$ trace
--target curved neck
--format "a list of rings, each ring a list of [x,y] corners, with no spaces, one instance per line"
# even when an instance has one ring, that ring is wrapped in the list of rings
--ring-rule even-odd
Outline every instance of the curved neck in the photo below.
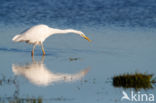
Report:
[[[79,34],[79,36],[82,32],[77,30],[69,29],[62,30],[60,29],[53,29],[51,30],[52,34],[61,34],[72,33]]]

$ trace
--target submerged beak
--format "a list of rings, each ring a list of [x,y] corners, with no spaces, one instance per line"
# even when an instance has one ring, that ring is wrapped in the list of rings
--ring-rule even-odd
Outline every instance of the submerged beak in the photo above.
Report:
[[[81,36],[85,39],[89,41],[87,42],[91,42],[91,41],[87,36],[83,35]]]

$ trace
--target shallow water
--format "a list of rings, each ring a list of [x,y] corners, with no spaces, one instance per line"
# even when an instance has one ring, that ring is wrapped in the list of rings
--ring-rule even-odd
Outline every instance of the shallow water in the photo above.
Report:
[[[33,99],[37,101],[40,97],[43,102],[50,102],[54,101],[63,102],[76,103],[85,102],[89,103],[104,102],[112,103],[117,102],[121,103],[122,91],[124,90],[128,92],[133,91],[133,89],[114,88],[112,85],[112,76],[127,73],[133,73],[137,72],[142,73],[147,73],[156,75],[155,64],[155,58],[156,58],[154,54],[156,50],[155,45],[156,36],[155,35],[156,31],[153,29],[135,28],[107,27],[99,28],[98,30],[90,28],[84,28],[83,31],[87,33],[85,34],[92,39],[92,42],[90,43],[74,34],[53,36],[47,39],[44,44],[47,55],[45,56],[42,62],[42,53],[40,47],[36,47],[34,59],[32,61],[31,54],[31,46],[23,43],[12,43],[11,39],[14,34],[18,33],[23,27],[13,28],[15,27],[2,27],[3,29],[4,39],[1,38],[0,52],[1,70],[0,70],[2,82],[0,90],[1,101],[21,100],[26,101]],[[156,88],[148,90],[140,90],[141,93],[151,93],[155,95]],[[12,35],[10,33],[12,29]],[[16,81],[15,83],[12,81]]]
[[[113,103],[132,102],[127,100],[121,102],[122,92],[125,91],[129,96],[131,91],[138,92],[131,88],[130,89],[118,88],[113,87],[112,82],[112,77],[116,75],[127,73],[136,73],[134,72],[152,74],[156,78],[156,64],[155,66],[156,57],[155,53],[156,49],[155,11],[155,5],[153,0],[142,2],[137,1],[135,2],[125,2],[121,0],[117,2],[101,0],[93,1],[95,0],[79,0],[75,2],[65,0],[59,2],[55,0],[53,1],[48,0],[44,1],[39,0],[39,2],[31,1],[22,2],[17,0],[13,1],[8,0],[6,1],[1,1],[0,6],[1,6],[0,13],[0,62],[1,66],[0,73],[0,102],[4,103],[11,102],[41,102],[46,103],[57,102],[62,103],[66,102],[71,103]],[[63,29],[66,28],[71,28],[83,31],[93,42],[88,42],[77,35],[72,34],[62,35],[55,35],[47,39],[44,43],[46,53],[45,57],[42,57],[42,52],[40,47],[36,47],[34,59],[31,56],[31,52],[32,46],[24,43],[13,43],[11,40],[13,36],[21,32],[27,28],[38,23],[42,23],[47,24],[51,27]],[[156,97],[156,89],[154,84],[152,89],[146,90],[140,89],[139,94],[152,94]],[[148,101],[144,101],[140,103],[148,103]]]

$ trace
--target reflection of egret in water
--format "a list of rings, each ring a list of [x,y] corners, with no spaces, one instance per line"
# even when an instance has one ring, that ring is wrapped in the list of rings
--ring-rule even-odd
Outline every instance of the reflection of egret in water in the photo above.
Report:
[[[38,62],[36,62],[33,58],[32,60],[33,62],[29,64],[22,66],[13,64],[12,67],[12,69],[15,75],[21,75],[28,79],[28,80],[34,84],[42,86],[46,86],[55,82],[63,81],[66,82],[70,82],[74,81],[79,80],[84,77],[87,73],[89,69],[85,69],[77,73],[73,74],[58,73],[54,73],[47,69],[43,62],[44,62],[44,57],[42,57],[42,61]]]

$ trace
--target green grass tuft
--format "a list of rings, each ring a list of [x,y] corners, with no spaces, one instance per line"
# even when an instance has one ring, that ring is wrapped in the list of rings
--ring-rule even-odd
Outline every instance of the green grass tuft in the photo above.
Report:
[[[142,89],[147,89],[154,88],[151,86],[153,85],[151,84],[156,82],[155,80],[152,80],[153,75],[149,74],[146,74],[136,73],[134,74],[126,74],[115,76],[113,78],[113,86],[118,87],[129,88],[133,88],[137,90]]]

